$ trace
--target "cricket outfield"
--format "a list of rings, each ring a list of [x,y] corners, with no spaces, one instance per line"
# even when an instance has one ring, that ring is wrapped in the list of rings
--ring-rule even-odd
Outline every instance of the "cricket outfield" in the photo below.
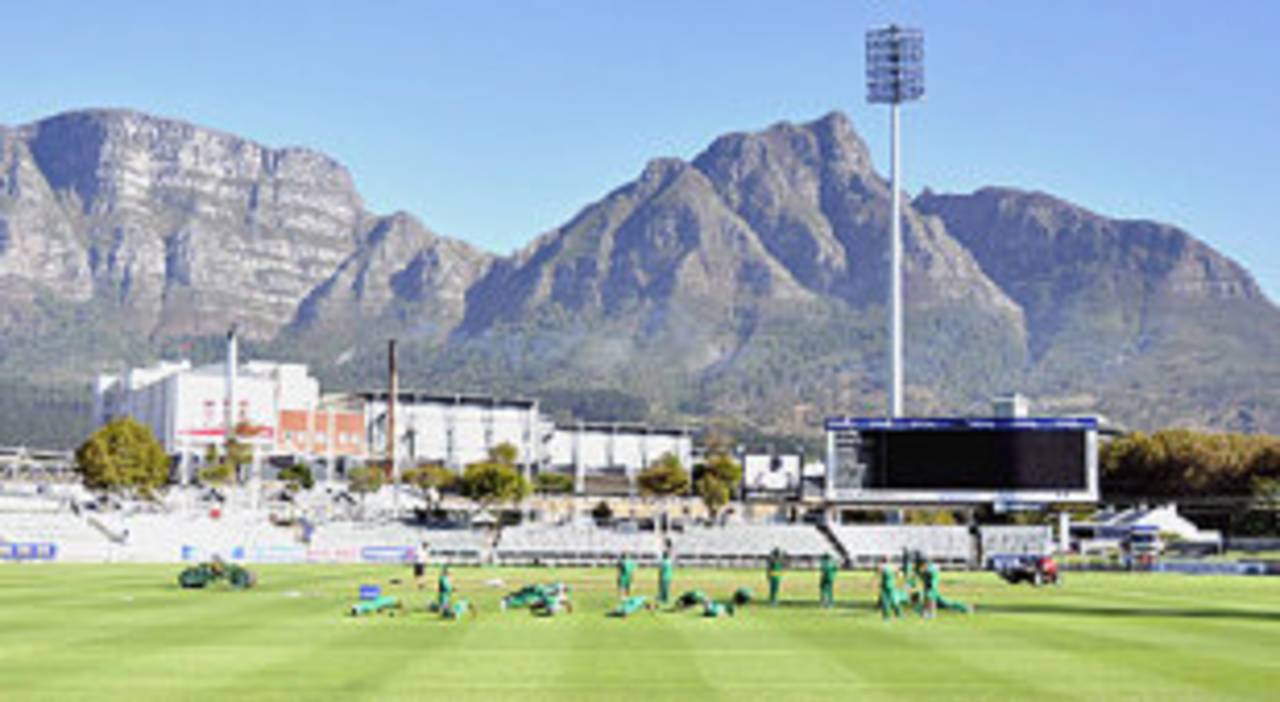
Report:
[[[840,572],[834,610],[819,609],[817,573],[787,572],[780,606],[750,605],[731,618],[705,619],[695,610],[608,619],[603,613],[616,603],[611,569],[453,568],[454,587],[478,606],[479,616],[449,623],[422,610],[433,592],[436,569],[428,571],[431,588],[418,594],[404,566],[261,566],[256,590],[183,591],[176,584],[177,566],[41,564],[0,566],[0,700],[397,699],[481,700],[672,699],[712,700],[849,699],[1273,699],[1280,691],[1280,582],[1269,578],[1068,573],[1062,587],[1007,586],[991,573],[943,574],[943,592],[979,607],[973,616],[943,612],[932,622],[910,615],[885,623],[873,608],[876,584],[872,572]],[[498,608],[499,597],[522,583],[562,579],[573,587],[575,612],[548,619]],[[765,593],[763,571],[676,570],[675,593],[697,588],[722,599],[742,584]],[[361,583],[379,583],[411,606],[398,616],[347,616]],[[636,591],[650,595],[657,589],[654,569],[639,571]]]

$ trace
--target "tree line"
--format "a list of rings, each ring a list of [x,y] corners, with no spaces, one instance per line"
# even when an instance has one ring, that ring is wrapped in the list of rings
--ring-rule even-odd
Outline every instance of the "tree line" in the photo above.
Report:
[[[1269,435],[1250,435],[1234,433],[1209,433],[1183,429],[1168,429],[1152,433],[1134,432],[1107,443],[1100,450],[1101,491],[1104,498],[1141,497],[1178,499],[1183,498],[1225,497],[1275,500],[1280,497],[1280,437]]]

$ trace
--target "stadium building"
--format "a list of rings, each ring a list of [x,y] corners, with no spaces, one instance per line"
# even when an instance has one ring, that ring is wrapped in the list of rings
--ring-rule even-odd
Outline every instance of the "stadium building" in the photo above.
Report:
[[[574,476],[575,492],[597,494],[633,494],[636,475],[651,463],[669,452],[688,467],[692,457],[692,436],[688,430],[657,428],[636,424],[578,422],[557,425],[541,412],[536,399],[494,397],[483,395],[398,392],[395,413],[397,459],[403,465],[437,463],[456,471],[486,458],[494,447],[507,442],[517,448],[517,462],[528,473],[555,472]],[[388,419],[388,392],[370,391],[357,395],[363,406],[370,447],[385,447]]]
[[[94,420],[99,426],[117,417],[130,416],[149,426],[169,454],[178,458],[182,479],[193,462],[198,462],[209,447],[224,444],[229,416],[244,430],[238,438],[252,446],[257,457],[290,456],[324,457],[330,466],[339,458],[362,459],[367,455],[363,412],[320,395],[319,384],[302,364],[253,361],[238,365],[234,374],[234,392],[229,392],[227,365],[222,363],[194,367],[186,360],[98,376],[94,388]],[[235,411],[228,414],[234,397]]]

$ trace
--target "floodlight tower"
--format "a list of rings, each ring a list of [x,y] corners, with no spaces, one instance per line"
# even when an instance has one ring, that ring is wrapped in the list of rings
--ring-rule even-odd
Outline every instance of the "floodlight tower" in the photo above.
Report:
[[[890,285],[888,324],[890,344],[888,417],[895,418],[903,415],[903,305],[902,252],[900,191],[901,172],[899,134],[899,108],[902,103],[919,99],[924,93],[923,56],[923,35],[922,30],[891,25],[884,28],[869,30],[866,35],[866,58],[867,98],[870,103],[889,103],[891,112],[891,188]]]

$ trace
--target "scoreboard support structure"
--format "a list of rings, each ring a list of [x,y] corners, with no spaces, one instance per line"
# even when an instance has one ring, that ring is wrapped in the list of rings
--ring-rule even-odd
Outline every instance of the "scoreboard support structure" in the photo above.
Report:
[[[1019,417],[1015,418],[835,418],[826,420],[827,456],[825,498],[830,504],[876,505],[936,504],[941,505],[991,504],[1011,508],[1052,503],[1092,503],[1098,500],[1098,448],[1099,422],[1094,418]]]

